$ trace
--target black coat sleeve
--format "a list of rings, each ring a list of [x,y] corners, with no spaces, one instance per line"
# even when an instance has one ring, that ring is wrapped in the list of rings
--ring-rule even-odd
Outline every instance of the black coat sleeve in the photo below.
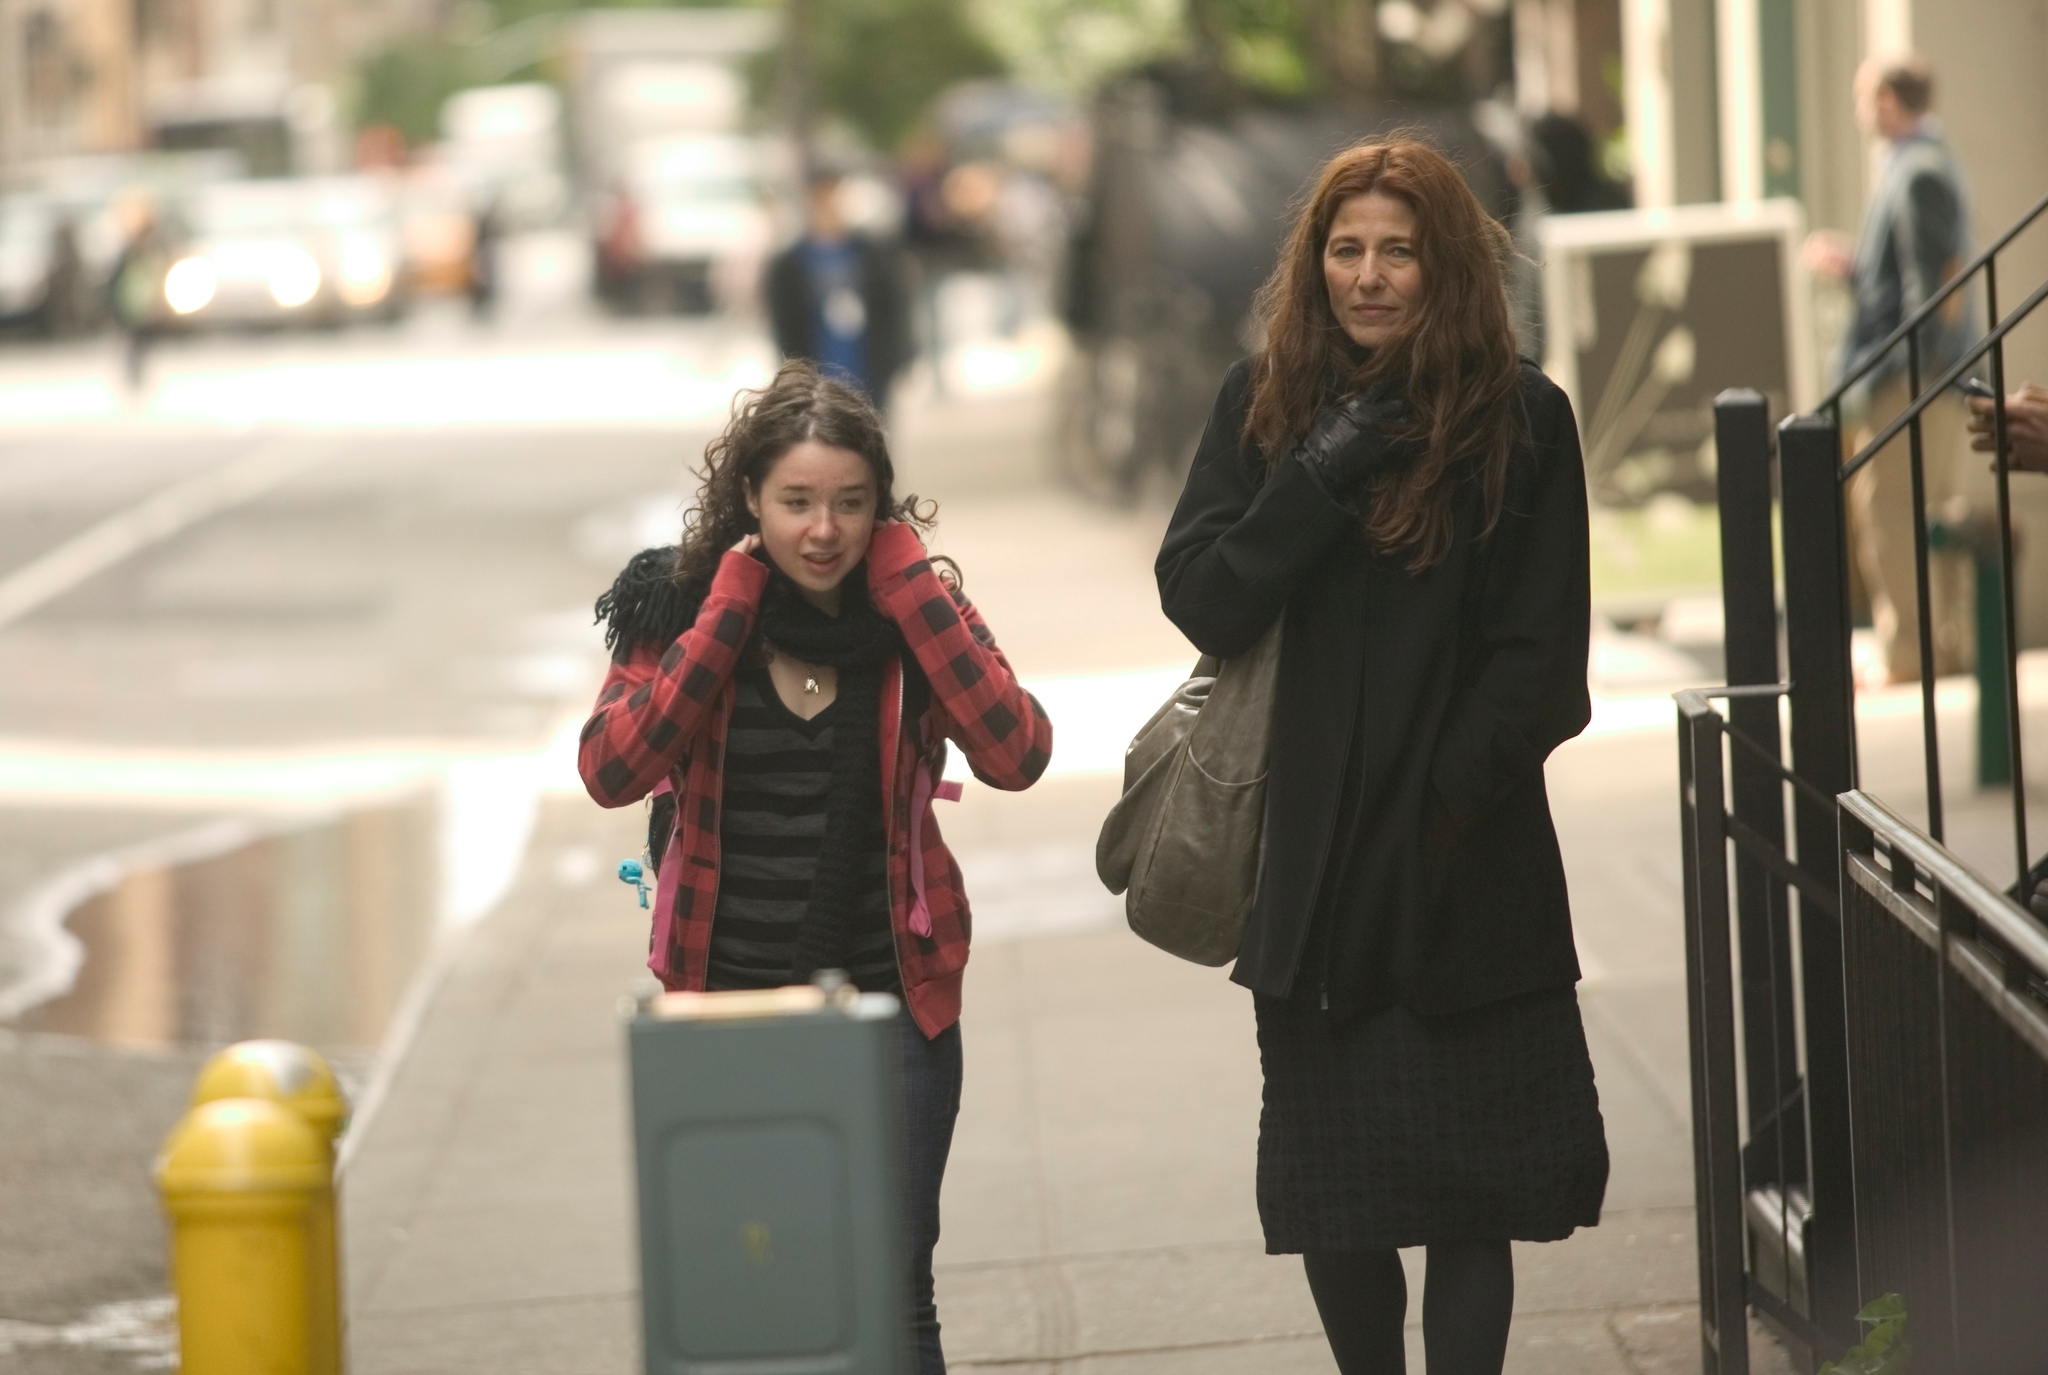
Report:
[[[1248,651],[1274,622],[1306,573],[1330,547],[1359,524],[1353,509],[1331,497],[1299,463],[1282,461],[1268,473],[1261,454],[1242,434],[1249,394],[1250,364],[1240,361],[1227,376],[1195,455],[1184,492],[1174,513],[1155,566],[1164,613],[1202,651],[1225,659]]]
[[[778,350],[786,358],[807,358],[813,356],[812,315],[815,308],[803,265],[800,246],[793,246],[776,255],[769,267],[766,284],[771,327]]]
[[[879,389],[884,393],[899,373],[908,365],[914,355],[907,275],[901,251],[891,243],[868,241],[863,246],[863,286],[867,325],[866,346],[869,365]]]
[[[1587,677],[1590,616],[1588,520],[1584,472],[1576,425],[1569,401],[1555,386],[1527,367],[1532,444],[1525,465],[1510,481],[1503,514],[1491,538],[1477,601],[1471,665],[1446,720],[1432,764],[1433,791],[1453,827],[1461,830],[1477,821],[1515,787],[1538,775],[1549,752],[1584,729],[1591,717]]]

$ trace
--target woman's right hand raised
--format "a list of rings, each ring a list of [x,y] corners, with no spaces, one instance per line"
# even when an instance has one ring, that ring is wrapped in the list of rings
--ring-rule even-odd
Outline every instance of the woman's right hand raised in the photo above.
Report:
[[[1386,379],[1323,409],[1317,416],[1310,431],[1291,456],[1306,467],[1333,496],[1348,497],[1386,464],[1399,446],[1392,434],[1408,425],[1412,415],[1400,387]]]
[[[730,552],[746,555],[753,555],[761,546],[761,536],[757,533],[751,533],[742,537],[730,547]]]

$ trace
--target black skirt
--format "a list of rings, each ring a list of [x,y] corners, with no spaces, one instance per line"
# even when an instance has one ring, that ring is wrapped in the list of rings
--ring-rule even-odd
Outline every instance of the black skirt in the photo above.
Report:
[[[1288,1000],[1255,999],[1264,1082],[1257,1176],[1258,1201],[1269,1253],[1352,1251],[1479,1239],[1557,1240],[1598,1221],[1610,1162],[1575,991],[1568,988],[1530,994],[1451,1015],[1424,1017],[1398,1006],[1346,1022]]]

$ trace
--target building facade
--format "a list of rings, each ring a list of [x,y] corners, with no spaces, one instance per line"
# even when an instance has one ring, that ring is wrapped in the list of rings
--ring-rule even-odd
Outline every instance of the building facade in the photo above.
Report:
[[[355,59],[416,19],[413,0],[0,0],[0,168],[66,155],[125,151],[151,146],[155,129],[162,120],[237,113],[272,105],[299,125],[316,126],[331,115]]]

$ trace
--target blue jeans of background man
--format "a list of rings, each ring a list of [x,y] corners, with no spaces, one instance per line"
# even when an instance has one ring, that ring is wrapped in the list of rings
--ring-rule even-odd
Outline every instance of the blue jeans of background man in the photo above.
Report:
[[[899,1018],[903,1051],[903,1082],[906,1132],[907,1234],[910,1247],[912,1320],[918,1375],[944,1375],[945,1367],[935,1303],[932,1261],[940,1230],[940,1192],[960,1103],[963,1066],[960,1029],[957,1023],[933,1039],[927,1039],[906,1011]]]

